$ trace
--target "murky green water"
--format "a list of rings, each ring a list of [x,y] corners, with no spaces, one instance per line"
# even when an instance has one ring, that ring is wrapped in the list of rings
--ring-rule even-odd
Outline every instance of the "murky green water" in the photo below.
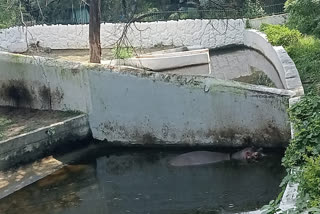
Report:
[[[252,210],[260,207],[276,197],[279,191],[278,187],[285,172],[280,165],[280,155],[273,154],[258,163],[251,163],[231,161],[217,164],[189,167],[173,167],[168,164],[169,159],[183,152],[164,152],[147,150],[143,151],[130,150],[126,152],[115,151],[107,153],[99,152],[92,152],[86,155],[84,159],[79,161],[60,170],[53,175],[47,177],[5,198],[0,201],[0,214],[120,214],[196,214],[219,213],[233,213],[241,211]]]

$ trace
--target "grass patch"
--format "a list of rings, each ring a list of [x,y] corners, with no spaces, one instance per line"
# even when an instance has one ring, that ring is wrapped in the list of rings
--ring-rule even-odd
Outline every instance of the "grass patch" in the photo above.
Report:
[[[111,50],[114,57],[114,58],[119,59],[124,59],[133,57],[133,52],[134,52],[133,48],[129,47],[117,47],[119,46],[115,47]]]
[[[13,123],[11,120],[6,118],[2,116],[0,116],[0,139],[1,141],[4,137],[4,132],[8,127],[10,125]]]

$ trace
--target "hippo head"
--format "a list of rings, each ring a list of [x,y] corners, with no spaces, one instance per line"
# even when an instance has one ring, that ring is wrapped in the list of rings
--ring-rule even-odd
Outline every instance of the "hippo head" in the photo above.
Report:
[[[243,151],[244,158],[249,161],[256,161],[262,158],[265,155],[262,152],[263,149],[262,148],[256,149],[252,147],[248,148],[247,148],[241,151]]]
[[[264,156],[262,152],[262,148],[256,149],[253,147],[249,147],[247,148],[246,148],[233,154],[232,154],[231,158],[233,159],[242,160],[252,161],[256,161],[260,159]]]

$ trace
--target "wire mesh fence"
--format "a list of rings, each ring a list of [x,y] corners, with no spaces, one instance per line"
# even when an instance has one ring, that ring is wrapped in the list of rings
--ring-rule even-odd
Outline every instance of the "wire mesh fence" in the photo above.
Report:
[[[196,10],[196,9],[185,11],[165,11],[149,13],[146,17],[138,20],[141,22],[145,22],[164,21],[173,20],[196,19],[227,19],[250,18],[258,18],[263,16],[272,15],[276,15],[285,13],[284,10],[284,4],[276,4],[270,5],[262,6],[264,13],[255,15],[250,14],[250,15],[246,14],[246,9],[224,9],[202,10]]]
[[[261,10],[259,14],[251,11],[250,15],[247,8],[239,8],[235,9],[226,7],[227,8],[212,9],[200,10],[196,8],[189,8],[186,10],[160,11],[154,12],[147,12],[134,15],[126,16],[115,11],[112,18],[108,17],[106,18],[102,17],[102,23],[125,23],[133,19],[138,22],[146,22],[165,21],[174,20],[197,19],[227,19],[256,18],[264,16],[281,14],[285,13],[284,8],[284,3],[277,3],[279,4],[261,5]],[[89,13],[88,8],[84,7],[84,8],[76,10],[75,9],[71,10],[69,15],[64,16],[64,18],[51,18],[49,22],[42,23],[37,21],[31,21],[28,23],[29,25],[42,24],[89,24]]]

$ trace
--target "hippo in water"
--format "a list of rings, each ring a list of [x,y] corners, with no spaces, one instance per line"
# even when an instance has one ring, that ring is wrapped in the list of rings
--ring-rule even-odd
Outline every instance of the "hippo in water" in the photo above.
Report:
[[[234,153],[233,154],[223,153],[204,151],[196,151],[182,154],[174,158],[170,161],[170,165],[175,166],[186,166],[201,165],[214,163],[233,159],[236,160],[246,160],[250,161],[253,160],[257,160],[264,156],[262,153],[262,149],[255,150],[254,148],[250,147],[249,147]]]

